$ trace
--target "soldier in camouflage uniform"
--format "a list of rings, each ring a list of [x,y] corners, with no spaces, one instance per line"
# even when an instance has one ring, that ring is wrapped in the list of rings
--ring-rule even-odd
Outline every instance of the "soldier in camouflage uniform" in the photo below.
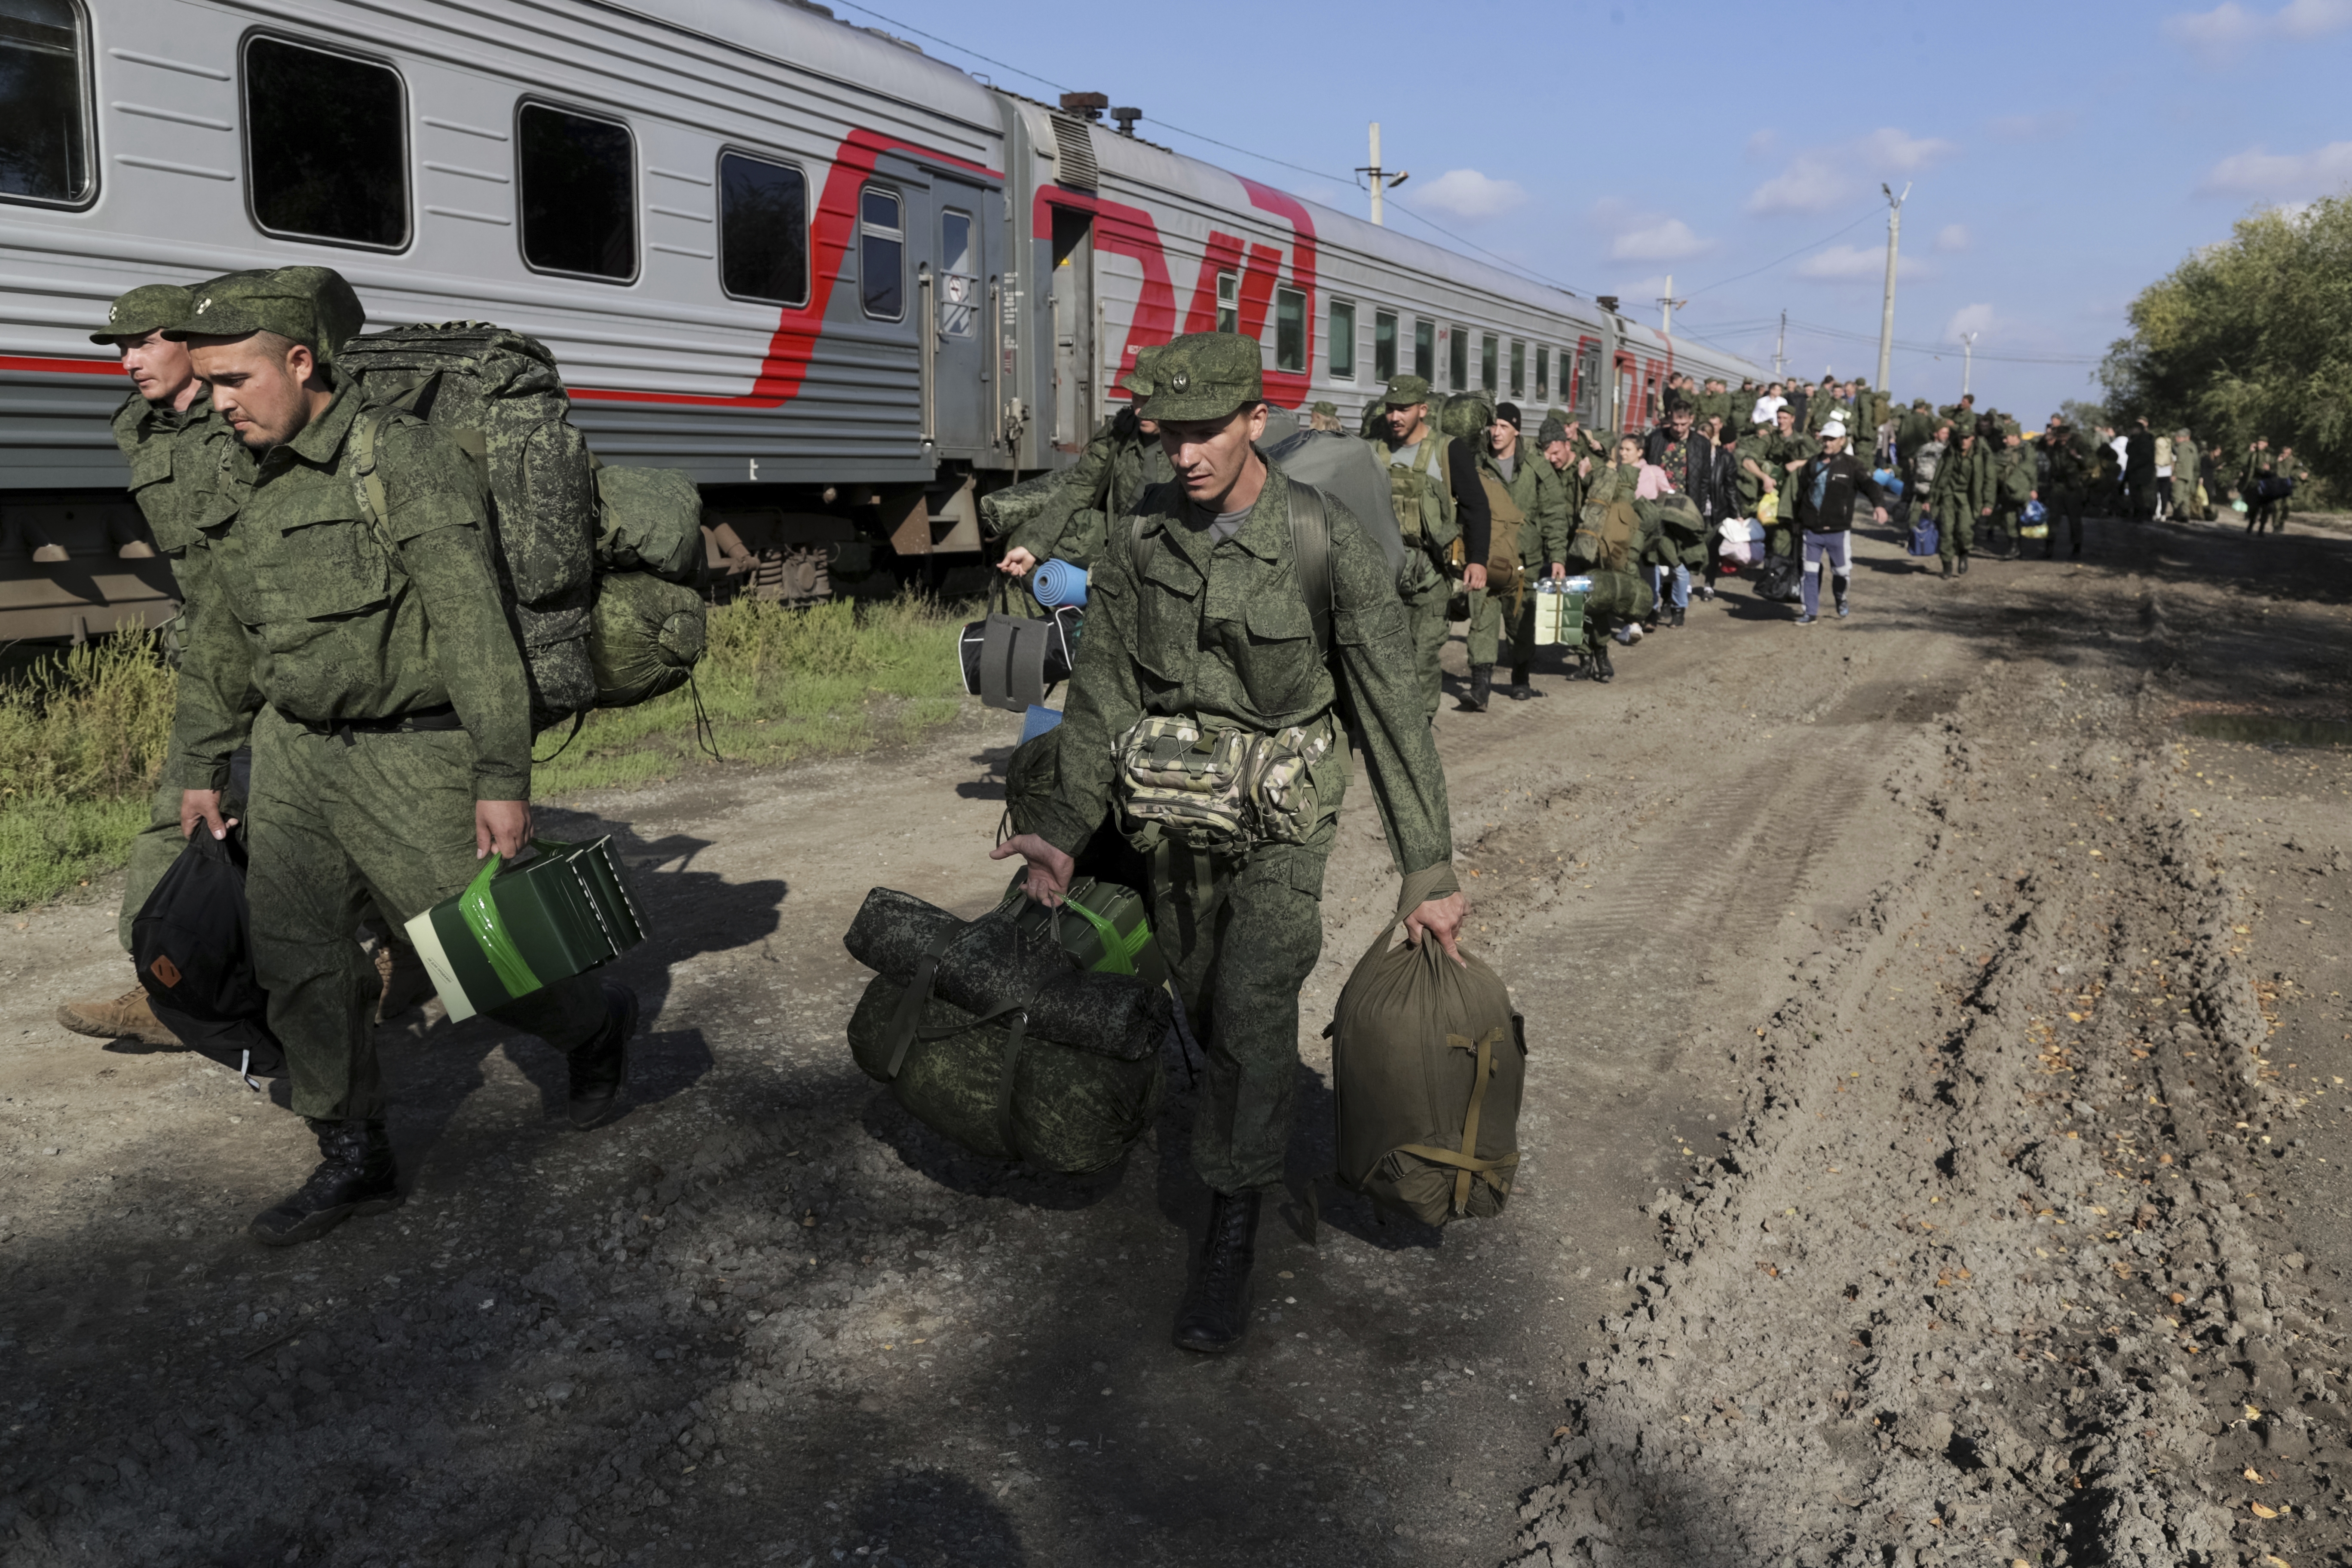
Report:
[[[194,305],[189,290],[177,285],[150,285],[132,289],[112,302],[106,327],[89,334],[91,342],[115,348],[133,385],[113,420],[113,435],[129,465],[131,491],[173,575],[183,609],[163,636],[168,656],[176,658],[189,605],[195,596],[186,549],[219,463],[219,446],[229,438],[227,424],[214,416],[210,396],[189,365],[186,347],[163,338],[162,329],[176,324]],[[181,785],[167,767],[152,800],[150,824],[131,844],[117,932],[126,952],[131,948],[132,921],[183,846],[179,819]],[[143,986],[135,985],[119,996],[75,1000],[58,1007],[58,1021],[69,1030],[100,1038],[125,1038],[157,1047],[182,1043],[155,1017]]]
[[[1458,547],[1460,582],[1470,594],[1485,590],[1491,520],[1473,451],[1438,432],[1430,416],[1430,384],[1417,374],[1395,377],[1381,400],[1386,425],[1381,453],[1389,469],[1395,515],[1407,547],[1408,562],[1398,588],[1413,634],[1415,667],[1427,717],[1433,718],[1442,699],[1442,653],[1448,633],[1449,578],[1454,575]]]
[[[1509,695],[1516,701],[1541,696],[1531,681],[1536,606],[1533,583],[1538,576],[1563,577],[1570,515],[1567,493],[1559,470],[1539,452],[1530,450],[1518,430],[1521,414],[1517,405],[1498,405],[1478,457],[1481,475],[1507,491],[1523,517],[1517,539],[1518,570],[1516,582],[1483,595],[1482,613],[1471,622],[1467,651],[1474,676],[1473,696],[1484,700],[1475,678],[1482,667],[1491,675],[1506,642],[1510,646],[1512,662]]]
[[[2071,542],[2071,557],[2080,559],[2083,547],[2083,517],[2084,494],[2091,472],[2090,460],[2078,436],[2063,415],[2052,415],[2038,447],[2048,466],[2042,490],[2049,532],[2044,541],[2043,560],[2055,557],[2063,521]]]
[[[1771,555],[1797,559],[1801,549],[1795,521],[1795,497],[1791,478],[1823,449],[1818,437],[1798,432],[1793,413],[1784,406],[1775,414],[1775,432],[1768,446],[1768,464],[1774,471],[1773,510],[1764,520],[1767,534],[1767,552]]]
[[[1103,422],[1076,464],[992,493],[980,502],[983,530],[1006,541],[998,569],[1014,577],[1025,577],[1040,562],[1058,558],[1087,567],[1101,549],[1108,518],[1122,515],[1149,485],[1165,480],[1167,470],[1154,435],[1146,429],[1131,404]],[[1129,388],[1159,350],[1155,345],[1139,352],[1137,371],[1122,377],[1119,384]]]
[[[1993,458],[1992,514],[1989,531],[1993,554],[2001,559],[2015,560],[2022,556],[2022,511],[2027,503],[2038,497],[2037,467],[2033,448],[2023,441],[2021,431],[2013,424],[2003,424],[2000,447]]]
[[[1992,494],[1992,476],[1972,428],[1962,432],[1955,426],[1955,433],[1941,458],[1927,498],[1928,510],[1939,526],[1941,574],[1946,579],[1968,573],[1978,518],[1990,512]]]
[[[221,795],[237,726],[250,719],[255,754],[247,884],[257,976],[269,994],[268,1024],[287,1051],[294,1107],[318,1135],[322,1161],[304,1186],[252,1221],[252,1234],[273,1246],[313,1240],[354,1214],[381,1212],[400,1203],[371,1020],[380,980],[352,940],[369,899],[398,923],[465,889],[486,854],[518,855],[530,840],[530,709],[522,659],[501,598],[484,482],[472,458],[448,436],[407,415],[383,423],[374,471],[387,499],[380,520],[363,517],[352,428],[362,408],[355,384],[335,376],[332,320],[357,306],[346,282],[328,268],[291,268],[208,283],[173,337],[184,342],[238,443],[228,449],[233,483],[216,491],[189,548],[205,553],[205,587],[190,633],[173,741],[184,828],[226,834]],[[488,1011],[567,1054],[573,1123],[592,1127],[618,1110],[637,1002],[625,988],[577,975]]]
[[[1124,737],[1155,734],[1180,719],[1204,735],[1234,730],[1291,741],[1314,756],[1312,816],[1240,840],[1122,818],[1150,863],[1151,922],[1209,1064],[1192,1142],[1194,1164],[1213,1193],[1202,1260],[1178,1314],[1174,1342],[1191,1351],[1221,1352],[1240,1340],[1249,1315],[1247,1286],[1263,1192],[1283,1180],[1297,1065],[1298,994],[1320,953],[1322,881],[1352,760],[1340,737],[1338,683],[1344,683],[1386,839],[1405,885],[1400,905],[1413,940],[1434,938],[1452,954],[1465,909],[1454,874],[1444,781],[1414,673],[1412,639],[1387,561],[1345,510],[1328,500],[1331,658],[1319,651],[1317,622],[1294,560],[1290,482],[1253,446],[1265,422],[1260,345],[1236,333],[1193,333],[1170,343],[1152,372],[1144,412],[1157,422],[1176,479],[1148,490],[1132,517],[1117,521],[1091,586],[1087,626],[1069,689],[1055,794],[994,856],[1024,858],[1030,896],[1056,904],[1085,845],[1112,804],[1132,800],[1118,760]]]

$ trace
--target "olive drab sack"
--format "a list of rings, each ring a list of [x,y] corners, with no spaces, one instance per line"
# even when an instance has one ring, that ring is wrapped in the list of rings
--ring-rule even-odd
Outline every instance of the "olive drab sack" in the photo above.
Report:
[[[353,376],[367,407],[354,425],[362,508],[381,527],[387,500],[373,456],[388,421],[411,416],[446,430],[479,463],[489,498],[493,559],[529,679],[534,730],[640,698],[600,691],[592,641],[599,568],[675,575],[690,569],[699,540],[700,497],[686,475],[650,470],[611,470],[604,480],[583,435],[568,421],[570,399],[552,353],[534,339],[483,321],[411,325],[352,339],[338,352],[337,367]]]
[[[1337,1181],[1378,1205],[1436,1226],[1457,1217],[1490,1217],[1502,1211],[1520,1157],[1515,1134],[1525,1079],[1525,1029],[1503,982],[1481,960],[1465,953],[1466,966],[1454,963],[1433,939],[1389,946],[1402,918],[1425,896],[1424,873],[1408,879],[1398,913],[1382,929],[1341,990],[1330,1028],[1338,1154]]]
[[[647,572],[627,572],[601,576],[592,609],[592,627],[588,647],[599,707],[620,708],[645,702],[686,684],[704,650],[707,627],[705,601],[696,590]]]

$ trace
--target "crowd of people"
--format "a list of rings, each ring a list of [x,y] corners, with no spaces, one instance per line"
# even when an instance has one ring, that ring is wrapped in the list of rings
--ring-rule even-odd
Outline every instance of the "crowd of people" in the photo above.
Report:
[[[1864,504],[1876,522],[1912,525],[1911,547],[1949,580],[1982,560],[2081,558],[2086,515],[2149,522],[2243,511],[2250,534],[2281,529],[2301,469],[2291,451],[2257,441],[2234,467],[2184,429],[2158,435],[2141,418],[2122,433],[2105,425],[2080,430],[2062,413],[2035,431],[1969,394],[1939,407],[1922,396],[1901,405],[1864,379],[1744,382],[1672,374],[1652,418],[1616,432],[1587,428],[1570,409],[1529,412],[1476,391],[1441,396],[1421,376],[1401,375],[1362,410],[1355,428],[1387,473],[1395,520],[1408,549],[1397,588],[1413,633],[1415,667],[1430,713],[1442,702],[1439,653],[1454,626],[1464,626],[1469,668],[1459,708],[1484,712],[1496,690],[1517,701],[1543,696],[1531,679],[1544,593],[1571,589],[1584,623],[1567,648],[1578,677],[1614,679],[1614,652],[1685,625],[1692,602],[1714,599],[1726,575],[1746,574],[1763,598],[1790,603],[1796,626],[1852,615],[1853,520]],[[1018,577],[1055,555],[1084,566],[1101,552],[1104,528],[1168,473],[1151,422],[1129,409],[1105,425],[1077,468],[1032,483],[1062,504],[997,509],[1009,531],[1002,569]],[[1344,433],[1342,410],[1325,401],[1306,412],[1307,429]],[[1290,416],[1276,408],[1268,426],[1279,438]]]

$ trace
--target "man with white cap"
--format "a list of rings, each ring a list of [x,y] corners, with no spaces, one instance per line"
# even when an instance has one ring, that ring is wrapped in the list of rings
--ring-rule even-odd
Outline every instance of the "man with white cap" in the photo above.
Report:
[[[1832,419],[1820,431],[1823,450],[1803,466],[1797,478],[1796,521],[1802,538],[1802,611],[1797,624],[1809,626],[1818,620],[1821,578],[1825,563],[1832,576],[1836,614],[1843,618],[1850,614],[1848,591],[1852,572],[1852,517],[1857,492],[1870,497],[1875,522],[1884,525],[1888,520],[1885,497],[1865,467],[1848,450],[1847,429],[1842,419]]]

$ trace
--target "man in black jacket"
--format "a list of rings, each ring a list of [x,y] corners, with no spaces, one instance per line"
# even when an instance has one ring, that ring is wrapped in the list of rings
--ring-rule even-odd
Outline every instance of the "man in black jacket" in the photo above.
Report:
[[[1695,429],[1696,411],[1692,403],[1675,404],[1666,421],[1650,431],[1644,442],[1644,461],[1663,469],[1676,491],[1690,497],[1705,520],[1715,517],[1714,489],[1716,467],[1712,442]],[[1694,541],[1670,537],[1666,542],[1677,557],[1670,570],[1662,564],[1654,569],[1654,591],[1658,600],[1658,612],[1675,628],[1685,625],[1693,566],[1704,567],[1712,552],[1705,536]]]
[[[1811,626],[1818,620],[1821,576],[1825,561],[1832,575],[1836,614],[1843,618],[1850,614],[1848,590],[1852,571],[1852,516],[1857,491],[1872,500],[1874,521],[1884,526],[1888,520],[1885,495],[1864,466],[1847,450],[1846,428],[1842,420],[1832,420],[1822,429],[1822,452],[1802,467],[1797,478],[1796,521],[1802,533],[1803,567],[1801,626]]]
[[[2141,416],[2126,437],[2123,480],[2126,494],[2129,519],[2136,522],[2153,521],[2155,512],[2156,476],[2155,440],[2146,417]]]

